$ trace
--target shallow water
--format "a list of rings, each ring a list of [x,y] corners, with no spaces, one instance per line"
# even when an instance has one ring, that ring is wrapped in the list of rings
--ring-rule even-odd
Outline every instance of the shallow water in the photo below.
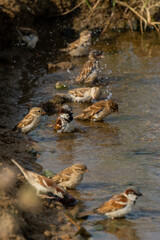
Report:
[[[84,130],[84,133],[59,134],[55,133],[47,125],[57,118],[57,115],[43,117],[40,126],[30,134],[38,143],[34,146],[38,151],[39,155],[37,161],[45,169],[49,169],[54,172],[58,172],[71,165],[78,162],[86,164],[90,172],[85,175],[83,181],[77,188],[76,195],[80,202],[80,207],[83,211],[95,208],[101,204],[114,194],[122,191],[131,184],[140,187],[143,196],[137,202],[131,214],[127,215],[125,219],[113,220],[107,220],[102,216],[91,216],[83,222],[86,228],[92,235],[92,239],[151,240],[160,240],[160,169],[159,165],[160,157],[160,110],[159,106],[160,96],[160,43],[155,33],[147,34],[143,37],[136,33],[130,34],[124,33],[114,41],[101,40],[95,43],[94,49],[102,49],[105,53],[105,57],[101,62],[101,75],[105,80],[107,84],[104,90],[106,98],[110,92],[113,98],[119,103],[119,114],[113,114],[107,117],[104,121],[99,123],[77,122],[78,127]],[[32,103],[36,105],[51,98],[58,91],[53,87],[57,81],[63,81],[72,88],[78,86],[74,84],[74,79],[77,75],[86,58],[72,59],[74,63],[78,64],[78,68],[70,72],[63,71],[59,71],[52,73],[48,73],[46,67],[47,60],[53,60],[52,53],[36,59],[29,57],[27,64],[21,60],[21,67],[16,61],[12,68],[12,72],[6,76],[9,80],[13,74],[19,79],[17,87],[19,89],[19,93],[16,99],[18,106],[16,110],[14,99],[13,105],[13,109],[18,112],[19,120],[27,111],[27,104]],[[82,111],[89,104],[77,103],[72,103],[74,115]],[[63,55],[55,59],[63,59]]]

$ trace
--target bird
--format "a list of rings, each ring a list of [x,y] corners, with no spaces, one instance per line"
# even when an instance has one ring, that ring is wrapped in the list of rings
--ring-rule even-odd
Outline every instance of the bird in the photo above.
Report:
[[[96,80],[98,76],[99,66],[99,59],[104,58],[104,55],[102,51],[98,50],[92,50],[89,54],[89,59],[84,65],[80,73],[75,80],[78,83],[83,83],[85,84],[90,83],[92,84]]]
[[[25,170],[16,160],[12,159],[11,160],[20,170],[23,174],[26,179],[35,189],[37,193],[37,195],[43,198],[55,199],[58,200],[58,199],[69,200],[69,199],[73,201],[73,197],[67,193],[67,191],[61,187],[56,184],[53,180],[41,175],[31,171]],[[47,193],[51,193],[54,195],[52,196],[44,195]],[[44,194],[40,194],[40,192],[42,193],[46,193]]]
[[[16,31],[18,35],[19,41],[21,45],[25,45],[29,48],[31,49],[35,48],[37,43],[39,40],[39,39],[38,35],[36,31],[30,28],[22,27],[16,27]]]
[[[27,140],[26,136],[31,140],[33,141],[31,137],[27,134],[30,132],[34,130],[39,124],[41,115],[46,114],[43,110],[42,108],[38,107],[33,107],[25,117],[11,130],[15,131],[17,130],[21,132],[22,132],[22,133],[28,143],[28,138]]]
[[[71,70],[75,67],[74,66],[72,63],[65,61],[64,62],[54,63],[49,62],[47,65],[48,65],[48,70],[50,71],[54,71],[59,69],[64,70]]]
[[[65,94],[61,93],[55,94],[69,101],[78,102],[88,102],[92,100],[98,99],[98,96],[99,98],[101,92],[101,88],[99,87],[86,87],[82,88],[77,88],[70,90],[66,93]]]
[[[103,214],[109,218],[113,219],[115,218],[119,218],[123,217],[132,211],[132,208],[134,204],[135,204],[138,197],[142,196],[142,195],[139,191],[139,190],[134,187],[128,187],[123,193],[115,194],[111,199],[107,201],[99,207],[91,211],[85,212],[83,214],[83,212],[78,215],[77,214],[77,218],[84,218],[92,214]]]
[[[53,128],[54,128],[54,131],[60,133],[65,133],[74,132],[75,128],[74,122],[73,119],[73,115],[72,108],[66,104],[64,106],[63,104],[60,110],[60,114],[56,121],[56,122]]]
[[[89,48],[91,44],[91,32],[89,30],[85,30],[81,32],[80,35],[79,39],[78,39],[75,41],[68,44],[67,48],[60,49],[60,51],[65,52],[66,52],[72,56],[74,57],[78,57],[87,56],[89,52]]]
[[[79,163],[77,163],[65,169],[59,173],[58,173],[52,177],[52,180],[57,184],[62,187],[66,189],[75,189],[80,183],[83,179],[84,173],[89,172],[86,165]]]
[[[114,101],[110,99],[108,100],[102,100],[95,103],[85,109],[84,109],[82,113],[74,117],[75,119],[80,120],[88,120],[96,122],[98,121],[102,121],[103,119],[104,118],[110,114],[115,112],[119,112],[118,109],[118,104]]]

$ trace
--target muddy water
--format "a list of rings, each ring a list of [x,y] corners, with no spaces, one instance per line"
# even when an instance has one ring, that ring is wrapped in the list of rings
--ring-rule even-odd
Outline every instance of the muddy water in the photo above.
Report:
[[[160,240],[160,169],[159,165],[160,157],[160,110],[159,106],[160,98],[160,42],[155,33],[142,37],[138,34],[125,34],[113,41],[98,41],[93,48],[102,49],[105,53],[105,57],[101,63],[101,75],[106,82],[104,89],[106,96],[110,95],[119,103],[119,114],[113,114],[109,116],[102,122],[98,123],[76,122],[79,128],[83,129],[85,133],[59,134],[55,133],[47,125],[57,118],[56,115],[43,117],[40,126],[30,135],[39,142],[33,146],[38,150],[39,154],[37,161],[45,169],[49,169],[54,172],[58,172],[66,167],[78,162],[86,164],[90,172],[85,175],[82,183],[78,186],[75,194],[78,198],[80,202],[80,207],[83,211],[95,208],[105,201],[114,194],[123,191],[129,184],[139,186],[143,195],[137,202],[131,214],[127,215],[125,219],[119,220],[107,220],[102,216],[91,216],[83,222],[86,228],[92,235],[92,239],[104,239],[111,240],[115,239],[128,240]],[[52,73],[48,73],[46,69],[46,62],[53,59],[51,53],[44,57],[37,57],[36,61],[30,57],[28,63],[21,62],[21,67],[16,66],[14,72],[19,80],[18,88],[20,93],[17,98],[18,110],[17,118],[21,118],[22,113],[26,114],[28,102],[34,105],[49,99],[58,91],[53,87],[57,81],[63,81],[71,88],[75,87],[74,78],[78,73],[86,58],[76,59],[71,59],[74,63],[79,64],[77,68],[71,72],[59,71]],[[74,115],[82,111],[88,104],[84,104],[72,103]],[[58,56],[55,61],[64,60],[65,56]],[[8,78],[12,78],[11,73]]]

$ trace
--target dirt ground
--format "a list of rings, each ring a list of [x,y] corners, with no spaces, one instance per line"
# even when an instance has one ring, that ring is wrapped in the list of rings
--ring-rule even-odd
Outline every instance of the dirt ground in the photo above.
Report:
[[[30,188],[26,181],[22,175],[19,171],[11,162],[11,158],[15,159],[27,169],[32,171],[41,172],[41,167],[35,164],[36,157],[36,153],[31,153],[30,148],[31,146],[27,144],[22,138],[17,136],[11,132],[0,133],[0,174],[1,178],[0,191],[0,239],[18,239],[16,240],[25,239],[33,239],[37,240],[48,239],[84,239],[79,236],[74,236],[77,229],[73,226],[71,222],[64,216],[65,208],[57,203],[53,202],[48,202],[44,200],[40,200]]]

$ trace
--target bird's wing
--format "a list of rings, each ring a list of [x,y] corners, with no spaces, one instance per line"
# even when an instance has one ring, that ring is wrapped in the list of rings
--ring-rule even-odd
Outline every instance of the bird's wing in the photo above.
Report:
[[[71,90],[68,92],[76,97],[83,97],[85,92],[89,89],[87,88],[79,88]]]
[[[60,129],[61,129],[62,125],[61,119],[59,117],[56,121],[56,122],[54,126],[54,130],[57,131]]]
[[[83,110],[84,118],[90,118],[96,114],[97,114],[102,111],[105,105],[104,106],[103,102],[99,101],[101,102],[98,102],[94,104]]]
[[[115,195],[108,201],[103,204],[103,205],[96,209],[97,212],[102,213],[112,212],[118,210],[122,209],[123,208],[127,205],[127,198],[121,194],[117,195]]]
[[[80,82],[84,81],[90,74],[93,70],[95,68],[95,64],[89,60],[90,61],[87,61],[84,65],[80,74],[75,80],[75,81]]]
[[[34,119],[34,116],[30,114],[27,114],[21,121],[17,126],[18,128],[22,128],[27,126],[27,125],[31,124]]]
[[[72,172],[70,168],[71,167],[67,168],[62,171],[54,176],[53,176],[52,180],[58,183],[65,181],[68,181],[70,179]]]

